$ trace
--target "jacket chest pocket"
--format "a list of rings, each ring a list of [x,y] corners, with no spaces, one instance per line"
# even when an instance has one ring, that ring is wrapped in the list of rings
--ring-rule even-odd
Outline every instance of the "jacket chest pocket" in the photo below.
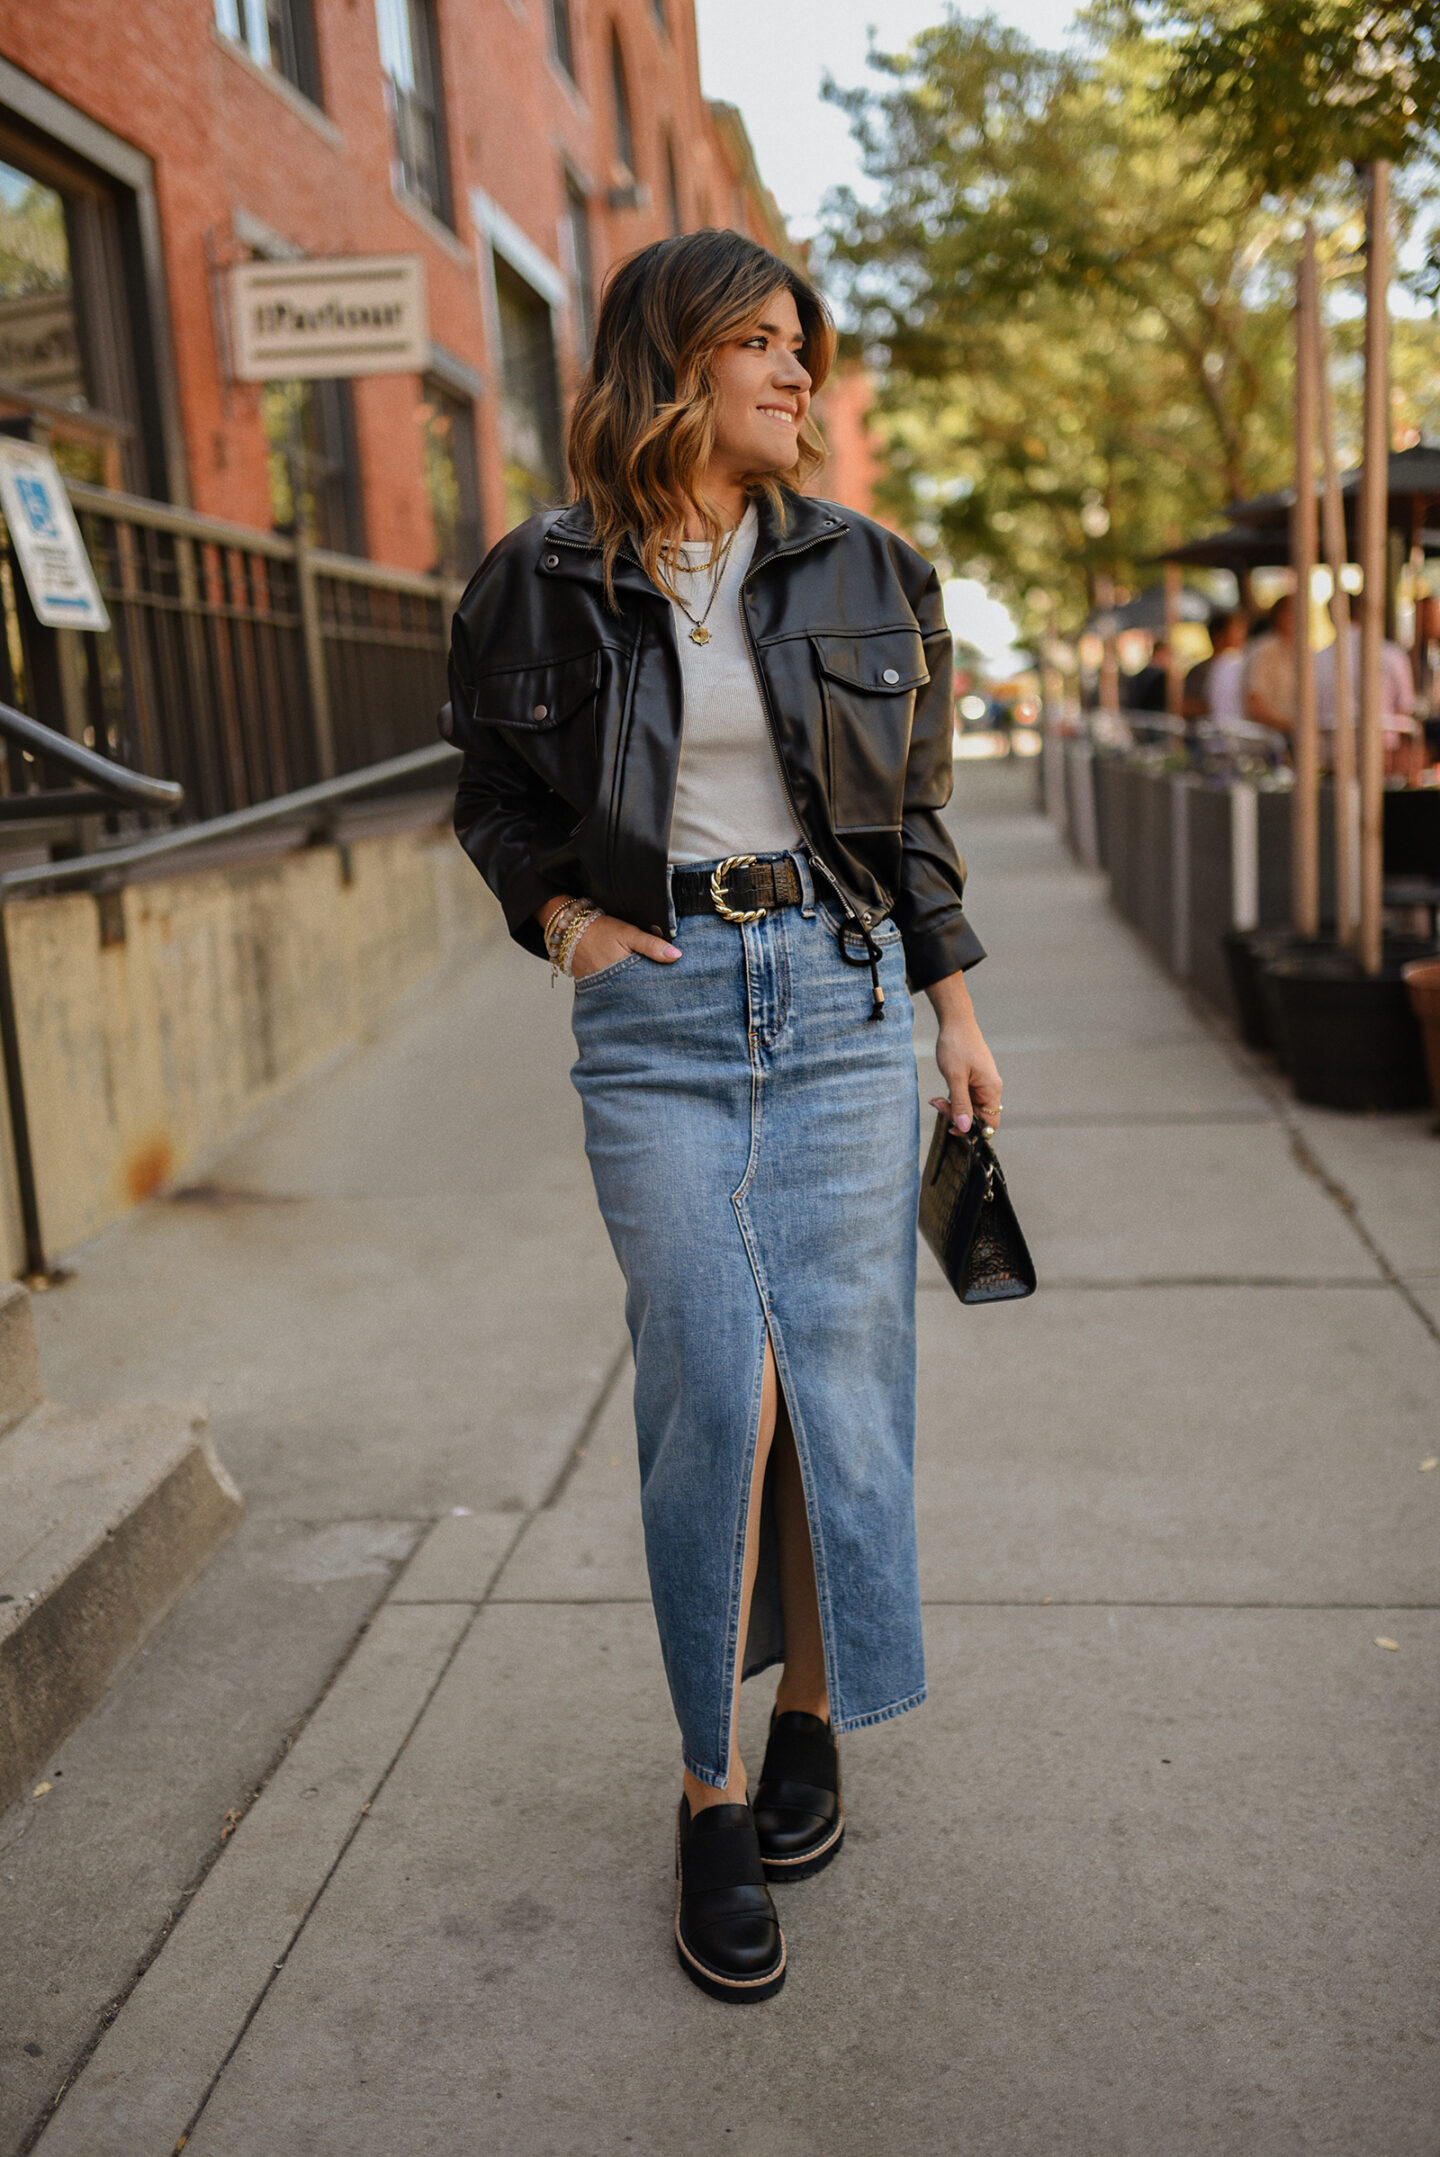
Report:
[[[906,769],[917,689],[929,681],[919,629],[899,628],[860,635],[813,635],[811,639],[822,691],[827,783],[835,829],[895,829],[902,821]]]
[[[483,674],[474,683],[472,717],[476,730],[499,728],[548,786],[579,811],[589,810],[597,783],[600,698],[604,660],[602,647],[559,660]]]

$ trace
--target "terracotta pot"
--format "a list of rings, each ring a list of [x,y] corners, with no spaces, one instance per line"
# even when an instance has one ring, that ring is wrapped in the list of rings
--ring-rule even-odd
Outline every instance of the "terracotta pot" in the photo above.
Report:
[[[1440,1114],[1440,957],[1411,962],[1401,969],[1412,1009],[1421,1029],[1430,1089],[1433,1105]]]

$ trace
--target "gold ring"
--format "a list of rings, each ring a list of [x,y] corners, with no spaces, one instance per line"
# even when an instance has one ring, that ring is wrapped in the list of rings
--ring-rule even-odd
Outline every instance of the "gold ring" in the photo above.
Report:
[[[717,865],[710,876],[710,895],[716,911],[721,917],[733,923],[742,925],[764,919],[768,909],[761,908],[750,911],[733,911],[726,902],[728,896],[725,880],[731,870],[739,867],[756,865],[756,857],[752,855],[728,857]]]

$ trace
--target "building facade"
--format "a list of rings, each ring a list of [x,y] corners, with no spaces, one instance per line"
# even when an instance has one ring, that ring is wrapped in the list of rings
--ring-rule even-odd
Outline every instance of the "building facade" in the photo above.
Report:
[[[563,492],[562,414],[587,357],[599,286],[614,261],[672,231],[727,224],[785,252],[784,224],[759,177],[739,113],[703,98],[691,0],[148,0],[144,10],[100,10],[93,0],[0,0],[0,425],[40,421],[73,475],[259,528],[303,528],[323,546],[404,568],[465,575],[499,532]],[[419,256],[428,289],[430,348],[421,373],[302,381],[234,380],[226,278],[241,261],[393,254]],[[869,493],[861,397],[835,398],[836,481]]]

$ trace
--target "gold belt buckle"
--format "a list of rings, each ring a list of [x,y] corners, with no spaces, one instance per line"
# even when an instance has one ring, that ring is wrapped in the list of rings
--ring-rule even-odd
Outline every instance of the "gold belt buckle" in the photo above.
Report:
[[[710,896],[716,912],[727,921],[742,925],[764,919],[768,909],[760,908],[750,911],[732,910],[726,902],[728,895],[725,879],[732,870],[744,866],[755,866],[757,857],[750,855],[728,857],[717,865],[710,876]]]

